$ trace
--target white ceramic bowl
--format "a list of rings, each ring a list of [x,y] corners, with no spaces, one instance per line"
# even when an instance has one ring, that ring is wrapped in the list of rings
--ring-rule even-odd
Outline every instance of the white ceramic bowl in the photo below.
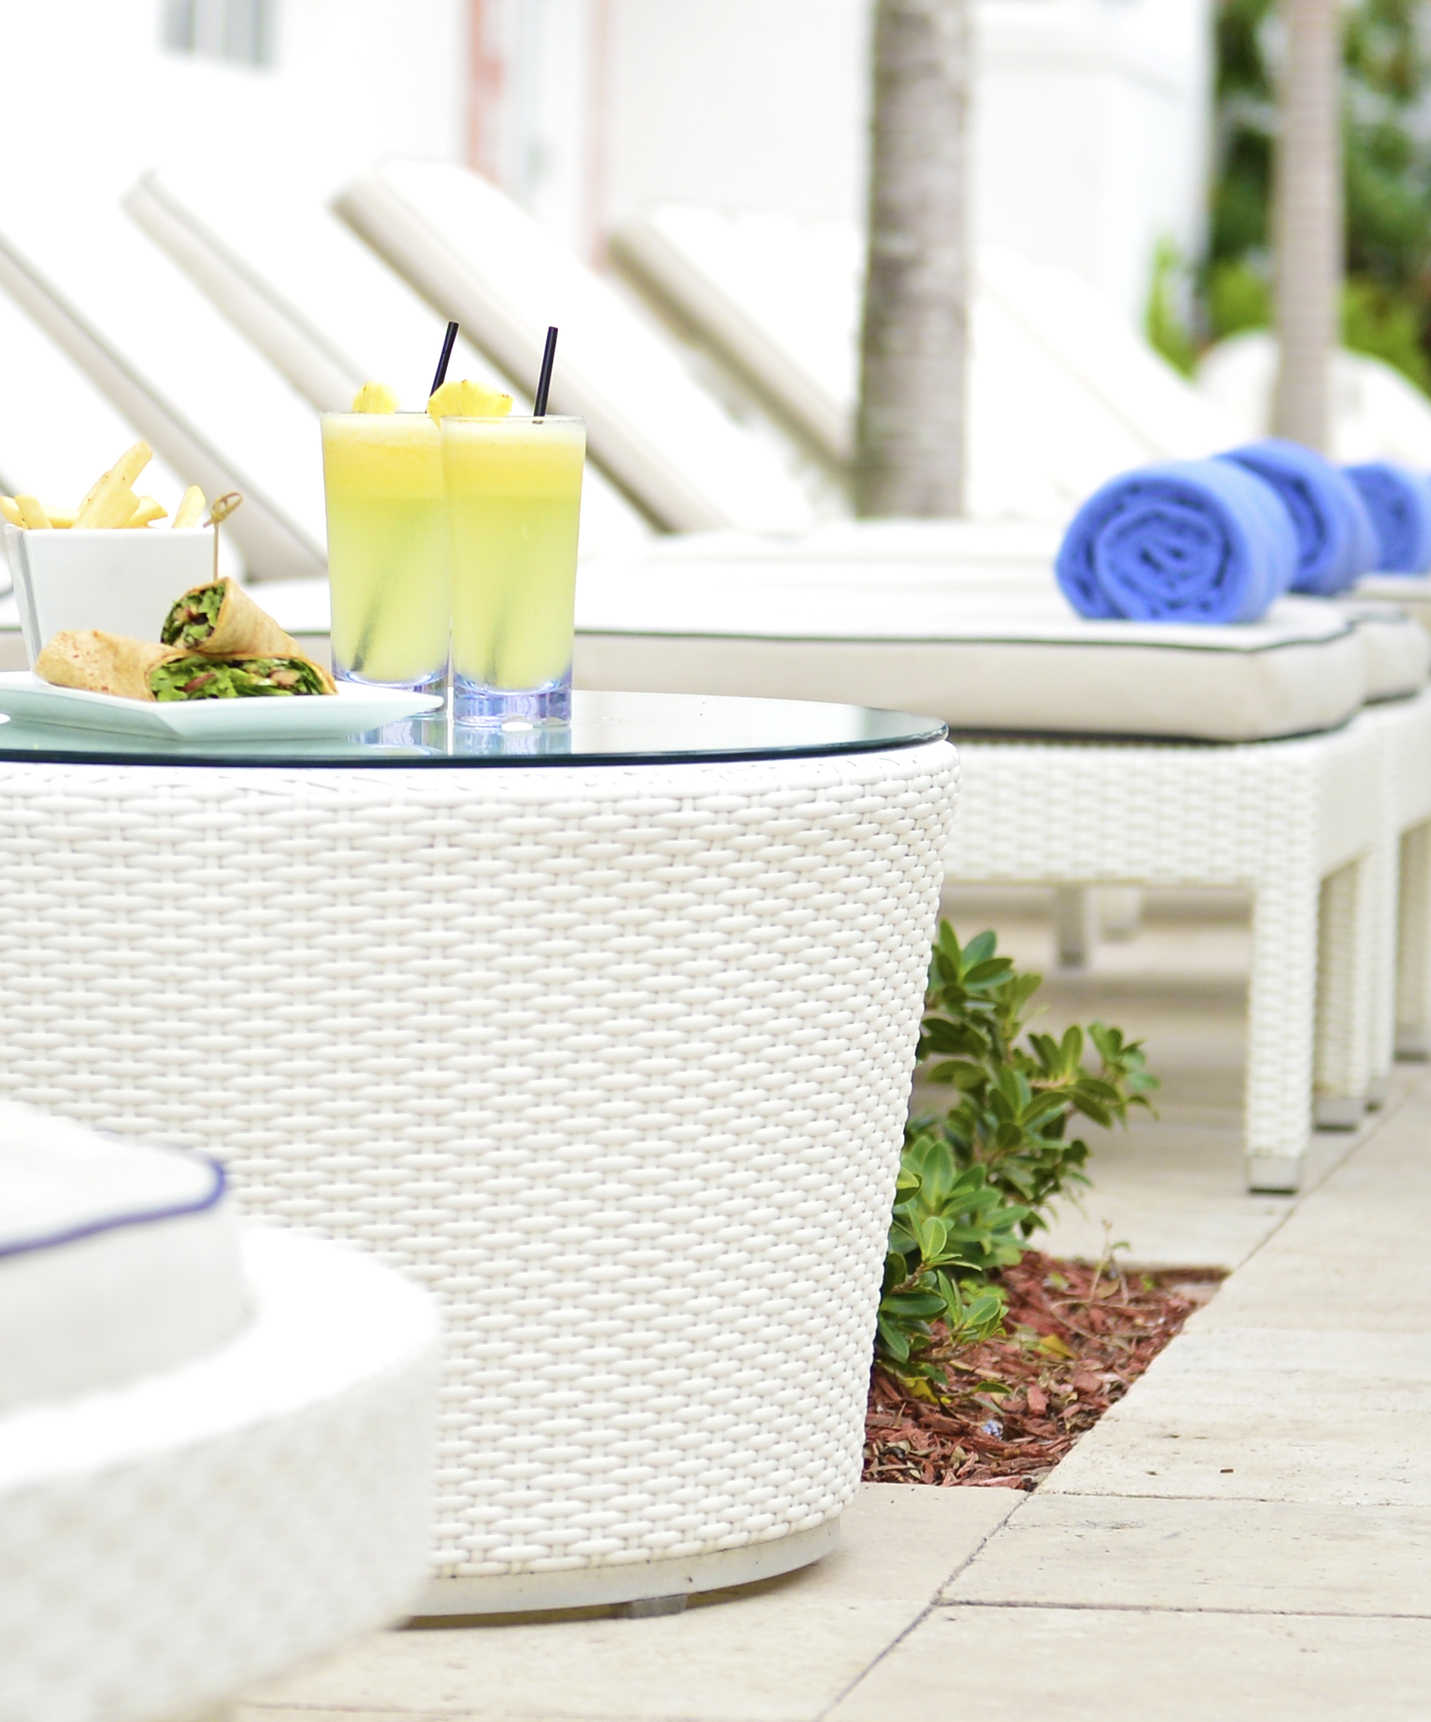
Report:
[[[5,523],[5,542],[29,664],[54,635],[65,630],[94,628],[156,642],[170,606],[185,591],[210,579],[213,571],[213,535],[211,529],[24,530]]]

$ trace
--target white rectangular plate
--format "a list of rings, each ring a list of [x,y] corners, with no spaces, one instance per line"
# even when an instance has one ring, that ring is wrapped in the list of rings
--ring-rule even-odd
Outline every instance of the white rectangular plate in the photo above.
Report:
[[[173,740],[210,741],[337,738],[359,733],[441,707],[442,696],[339,682],[336,695],[280,697],[152,703],[50,685],[29,672],[0,672],[0,712],[25,722]]]

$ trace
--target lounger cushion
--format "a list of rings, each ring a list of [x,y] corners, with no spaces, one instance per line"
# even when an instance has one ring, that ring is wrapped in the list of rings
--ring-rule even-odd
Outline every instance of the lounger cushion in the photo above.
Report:
[[[204,1157],[173,1148],[115,1139],[15,1103],[0,1102],[0,1390],[0,1411],[111,1386],[186,1362],[231,1338],[244,1323],[245,1301],[235,1220],[225,1199],[222,1170]]]
[[[1394,603],[1354,595],[1332,601],[1339,612],[1354,622],[1363,646],[1367,671],[1367,700],[1371,702],[1406,696],[1424,687],[1431,673],[1431,634],[1406,609]]]
[[[1173,736],[1207,740],[1250,740],[1335,726],[1365,701],[1411,694],[1427,681],[1431,637],[1397,605],[1364,597],[1284,599],[1261,625],[1239,629],[1080,622],[1052,590],[1046,534],[894,522],[828,529],[803,541],[759,540],[729,533],[665,541],[638,564],[597,560],[578,577],[577,685],[590,688],[725,693],[844,700],[934,712],[961,729]],[[326,584],[286,581],[263,588],[262,599],[285,627],[321,653],[328,620]],[[951,545],[966,559],[954,566]]]
[[[1378,573],[1367,577],[1359,582],[1353,593],[1347,596],[1351,599],[1368,599],[1391,604],[1413,617],[1431,634],[1431,576],[1390,575]]]
[[[1356,622],[1325,601],[1283,598],[1261,623],[1228,628],[1078,619],[1048,581],[995,588],[937,565],[801,561],[779,557],[696,561],[676,550],[665,562],[655,553],[641,564],[592,564],[578,584],[577,686],[835,700],[932,713],[960,732],[1062,733],[1246,741],[1324,730],[1348,720],[1369,695],[1369,653]],[[1404,623],[1379,623],[1376,639],[1392,639],[1424,678],[1424,656]],[[1377,672],[1382,689],[1410,679],[1404,668]]]

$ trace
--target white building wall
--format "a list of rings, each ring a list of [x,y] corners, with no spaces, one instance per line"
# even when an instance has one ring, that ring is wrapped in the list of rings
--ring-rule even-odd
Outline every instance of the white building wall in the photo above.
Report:
[[[864,212],[872,0],[273,0],[275,63],[261,69],[163,49],[164,0],[0,0],[0,146],[8,172],[59,186],[75,179],[120,190],[151,162],[277,167],[308,190],[327,191],[389,152],[465,161],[475,137],[485,165],[523,204],[582,253],[597,254],[603,231],[654,200],[773,210],[808,219],[858,221]],[[1194,251],[1201,233],[1209,114],[1209,0],[978,0],[974,213],[978,232],[1033,259],[1070,267],[1137,318],[1145,300],[1153,248],[1163,234]],[[495,78],[474,78],[474,26]]]
[[[871,6],[868,0],[610,0],[605,216],[612,225],[656,200],[678,201],[719,207],[773,210],[809,219],[862,221],[864,212]]]
[[[0,0],[0,69],[5,76],[0,108],[0,153],[7,175],[60,186],[71,180],[119,190],[153,162],[275,167],[309,187],[331,188],[378,155],[400,152],[449,159],[464,158],[467,85],[466,0],[274,0],[276,54],[271,67],[253,67],[163,48],[163,0]]]
[[[982,0],[979,10],[975,220],[980,235],[1036,261],[1070,268],[1140,321],[1146,303],[1153,257],[1159,239],[1169,239],[1189,258],[1199,251],[1205,230],[1211,125],[1212,40],[1208,0]]]
[[[1073,269],[1138,320],[1144,308],[1154,248],[1163,235],[1193,253],[1204,229],[1210,100],[1210,0],[980,0],[976,10],[973,209],[977,232],[1032,259]],[[604,215],[613,224],[653,200],[773,210],[807,219],[861,220],[865,203],[871,0],[605,0],[611,15]]]

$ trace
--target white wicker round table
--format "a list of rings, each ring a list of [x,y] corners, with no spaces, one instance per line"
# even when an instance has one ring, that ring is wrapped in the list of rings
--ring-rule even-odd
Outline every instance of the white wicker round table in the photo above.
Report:
[[[247,1213],[363,1243],[433,1289],[444,1307],[447,1358],[438,1473],[438,1538],[427,1612],[504,1612],[664,1596],[746,1582],[804,1564],[828,1550],[859,1475],[864,1397],[884,1243],[958,769],[939,723],[839,706],[609,694],[578,697],[572,727],[477,742],[424,726],[376,740],[236,752],[0,725],[0,1028],[4,1093],[98,1125],[198,1144],[225,1160]]]

